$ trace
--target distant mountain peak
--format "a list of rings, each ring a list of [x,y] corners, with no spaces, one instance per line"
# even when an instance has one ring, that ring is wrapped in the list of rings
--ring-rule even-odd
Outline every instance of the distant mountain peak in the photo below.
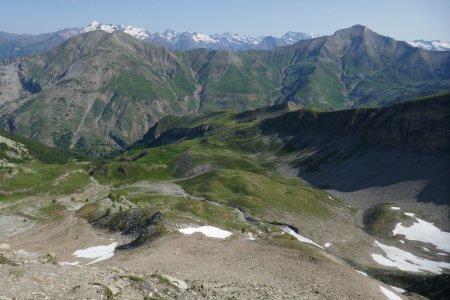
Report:
[[[373,32],[368,27],[363,25],[358,24],[351,26],[351,27],[338,30],[333,34],[336,35],[350,35],[354,36],[357,35],[361,35],[367,32]]]
[[[359,24],[356,24],[350,27],[350,28],[362,30],[366,30],[367,26]]]
[[[92,32],[90,31],[101,30],[110,33],[117,31],[121,31],[126,33],[140,40],[144,40],[149,37],[150,34],[145,29],[133,26],[125,25],[102,24],[97,21],[94,20],[89,24],[85,27],[83,27],[80,31],[81,33]]]
[[[422,48],[427,50],[430,51],[450,51],[450,42],[443,41],[439,40],[428,41],[421,39],[417,40],[416,40],[408,42],[407,43],[414,47]]]

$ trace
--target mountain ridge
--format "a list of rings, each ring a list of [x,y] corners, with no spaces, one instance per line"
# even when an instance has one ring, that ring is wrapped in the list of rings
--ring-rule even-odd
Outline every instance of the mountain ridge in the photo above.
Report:
[[[226,33],[207,34],[187,31],[179,32],[169,29],[167,29],[161,33],[155,32],[153,33],[143,28],[127,25],[122,25],[102,24],[96,21],[94,21],[89,24],[80,28],[68,28],[59,30],[53,33],[47,33],[35,35],[27,34],[13,34],[5,32],[0,32],[0,59],[42,53],[62,43],[69,38],[76,35],[97,30],[102,30],[109,33],[116,31],[122,31],[148,44],[157,44],[173,50],[189,50],[199,48],[206,48],[212,50],[225,50],[234,52],[252,50],[270,50],[276,47],[282,47],[294,44],[300,41],[320,37],[320,34],[289,31],[280,37],[270,36],[255,36]],[[449,42],[439,41],[416,40],[407,42],[412,46],[431,51],[450,51],[450,46]]]
[[[0,98],[1,127],[29,136],[33,136],[48,144],[66,147],[81,147],[85,144],[97,144],[107,148],[128,144],[140,138],[151,125],[166,115],[200,114],[225,109],[248,110],[288,101],[292,101],[309,108],[338,110],[346,108],[386,106],[412,97],[448,91],[450,87],[450,52],[429,52],[377,34],[363,26],[359,25],[338,31],[334,35],[301,41],[293,45],[266,51],[246,51],[234,53],[221,50],[196,49],[178,52],[156,45],[147,45],[119,30],[112,33],[94,31],[75,36],[56,48],[43,54],[14,60],[1,66],[3,83]]]
[[[178,32],[167,29],[162,33],[153,33],[143,28],[127,25],[122,25],[102,24],[94,21],[89,24],[81,28],[66,28],[53,33],[47,33],[35,35],[27,34],[13,34],[5,32],[0,32],[0,59],[19,56],[25,56],[44,52],[62,43],[69,38],[84,33],[100,30],[110,33],[117,31],[124,32],[145,43],[160,45],[173,50],[189,50],[199,48],[207,48],[211,50],[221,49],[235,52],[253,49],[254,50],[269,50],[276,46],[283,46],[292,44],[300,40],[318,37],[320,35],[289,31],[281,37],[264,36],[256,37],[228,33],[218,34],[206,34],[188,31]]]

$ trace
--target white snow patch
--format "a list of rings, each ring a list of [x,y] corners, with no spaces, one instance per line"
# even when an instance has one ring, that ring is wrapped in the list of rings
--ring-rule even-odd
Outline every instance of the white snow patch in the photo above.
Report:
[[[416,215],[413,213],[405,212],[407,213],[403,213],[406,215],[410,217],[414,217]]]
[[[332,200],[334,199],[332,197],[328,195],[328,197],[331,201]]]
[[[390,207],[391,210],[400,210],[400,207],[396,207],[392,206],[394,207]]]
[[[433,261],[416,256],[410,253],[395,247],[385,245],[375,240],[374,244],[378,247],[384,251],[387,257],[379,254],[371,254],[372,257],[378,264],[391,267],[395,267],[401,270],[406,271],[417,272],[428,271],[432,273],[439,274],[443,272],[442,268],[450,269],[450,263],[443,262]]]
[[[328,242],[324,244],[324,247],[327,248],[331,246],[332,244]]]
[[[252,241],[256,240],[255,236],[250,232],[249,231],[246,235],[246,237],[247,239]]]
[[[407,290],[405,290],[405,289],[393,286],[390,287],[397,292],[402,293],[402,294],[407,292]]]
[[[188,234],[190,235],[197,232],[201,233],[208,237],[224,239],[232,235],[232,233],[228,231],[215,227],[211,226],[203,226],[199,227],[190,227],[178,229],[178,231],[184,234]]]
[[[59,265],[64,266],[77,266],[79,263],[79,261],[74,261],[76,262],[59,262]]]
[[[312,244],[322,249],[324,249],[324,248],[313,241],[297,233],[293,230],[290,228],[286,226],[283,226],[282,229],[284,232],[289,234],[297,239],[298,241],[306,243]]]
[[[437,255],[444,256],[448,256],[446,253],[438,252]]]
[[[80,250],[76,250],[72,255],[79,257],[92,259],[96,259],[95,260],[87,264],[88,265],[102,261],[110,258],[114,256],[114,251],[118,243],[114,242],[108,245],[96,246]]]
[[[393,231],[394,236],[397,235],[404,235],[406,239],[411,240],[418,241],[426,243],[430,243],[436,246],[436,248],[442,250],[446,252],[450,252],[450,233],[442,231],[433,224],[418,218],[416,218],[416,223],[409,227],[404,226],[400,223],[397,224]],[[424,247],[425,251],[429,251],[429,250]]]
[[[430,251],[428,248],[424,247],[423,246],[423,250],[427,252],[431,252]]]
[[[355,269],[356,272],[365,276],[368,277],[368,274],[362,271],[356,270]]]
[[[405,241],[401,240],[399,240],[400,243],[405,244]]]
[[[393,292],[381,286],[379,286],[379,287],[381,291],[387,298],[387,299],[392,300],[402,300],[402,298],[398,296]]]

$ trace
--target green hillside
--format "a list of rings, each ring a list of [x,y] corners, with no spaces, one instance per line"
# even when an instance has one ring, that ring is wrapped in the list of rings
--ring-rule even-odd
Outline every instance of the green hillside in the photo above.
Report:
[[[197,49],[183,52],[170,51],[160,46],[146,45],[122,32],[109,33],[96,31],[75,36],[53,50],[37,56],[21,58],[19,64],[10,67],[16,69],[19,80],[7,79],[22,85],[12,87],[18,90],[19,98],[10,99],[0,113],[1,126],[24,136],[37,138],[46,144],[69,148],[91,149],[101,152],[108,152],[112,149],[123,148],[141,138],[152,125],[167,115],[194,115],[229,109],[239,111],[254,109],[288,101],[292,101],[310,109],[335,110],[359,107],[382,107],[417,97],[448,91],[450,87],[450,53],[426,51],[378,34],[363,26],[357,25],[338,31],[332,35],[301,41],[296,44],[267,51],[251,51],[235,53],[218,50]]]

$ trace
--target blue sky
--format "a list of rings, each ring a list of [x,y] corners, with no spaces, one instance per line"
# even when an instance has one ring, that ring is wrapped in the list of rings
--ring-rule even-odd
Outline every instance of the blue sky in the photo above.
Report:
[[[450,0],[327,0],[312,0],[308,1],[298,0],[164,0],[157,1],[149,0],[108,0],[2,0],[0,8],[0,31],[16,33],[39,33],[50,32],[69,27],[82,27],[94,20],[104,23],[132,25],[142,27],[154,32],[161,32],[168,28],[178,31],[194,31],[206,33],[219,33],[228,32],[255,35],[269,35],[280,36],[290,30],[310,33],[331,34],[337,30],[357,24],[365,25],[376,32],[402,40],[412,40],[423,38],[428,40],[439,39],[450,41]]]

